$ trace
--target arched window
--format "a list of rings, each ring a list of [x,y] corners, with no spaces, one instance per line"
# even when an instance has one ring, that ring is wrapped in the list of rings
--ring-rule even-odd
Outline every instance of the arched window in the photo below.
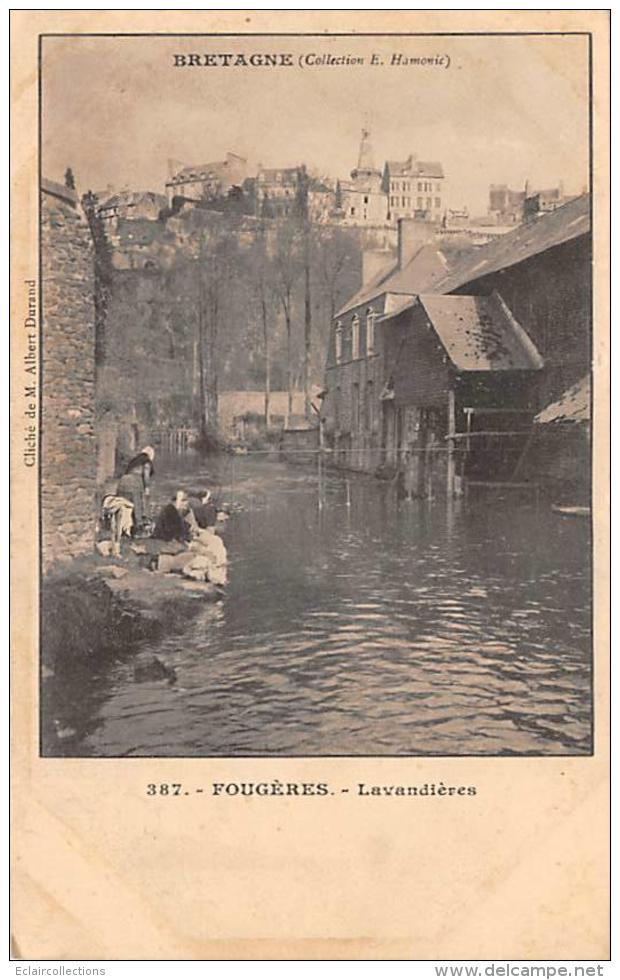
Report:
[[[336,363],[338,364],[342,361],[343,343],[343,326],[341,321],[338,321],[335,329],[335,353]]]
[[[360,325],[359,317],[355,315],[352,320],[351,356],[352,359],[357,359],[360,355],[359,351]]]
[[[366,352],[368,356],[375,352],[375,322],[377,314],[371,307],[369,307],[366,314]]]

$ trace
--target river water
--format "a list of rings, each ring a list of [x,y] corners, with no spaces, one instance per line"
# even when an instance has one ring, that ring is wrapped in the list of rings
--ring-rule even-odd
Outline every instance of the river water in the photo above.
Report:
[[[370,478],[329,473],[324,480],[321,509],[315,472],[262,458],[227,457],[204,464],[191,458],[163,461],[157,476],[160,499],[176,486],[222,485],[223,497],[245,507],[225,525],[230,581],[223,602],[207,605],[182,631],[157,643],[151,651],[176,669],[177,683],[135,682],[130,664],[118,664],[93,681],[93,698],[82,692],[73,722],[79,733],[71,754],[112,756],[584,754],[591,750],[590,684],[591,676],[589,522],[552,514],[548,502],[487,494],[447,505],[443,500],[397,504],[386,486]]]

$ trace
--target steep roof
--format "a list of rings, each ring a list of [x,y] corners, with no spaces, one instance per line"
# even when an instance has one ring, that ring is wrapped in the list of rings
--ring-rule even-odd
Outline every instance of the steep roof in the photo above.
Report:
[[[122,192],[123,191],[114,194],[99,205],[99,210],[120,206],[136,205],[147,201],[164,206],[167,202],[166,196],[150,191],[132,191]]]
[[[399,269],[397,262],[393,262],[374,277],[364,286],[338,311],[337,316],[341,316],[355,307],[386,293],[401,293],[412,295],[434,288],[434,284],[445,275],[447,264],[446,258],[436,245],[424,243],[403,268]]]
[[[283,181],[290,180],[296,180],[299,168],[295,167],[287,167],[285,168],[262,168],[259,172],[257,178],[260,182],[261,178],[273,182],[278,182],[279,179],[278,174]]]
[[[167,183],[187,182],[194,180],[219,178],[228,165],[228,161],[220,161],[212,162],[200,165],[194,165],[186,166],[175,174]]]
[[[75,208],[78,203],[78,196],[75,189],[69,188],[65,185],[46,178],[41,178],[41,192],[50,196],[55,197]]]
[[[383,320],[393,319],[406,309],[419,305],[426,314],[453,365],[461,372],[476,371],[537,370],[543,367],[543,360],[534,344],[497,293],[484,297],[450,296],[431,294],[421,295],[384,316]]]
[[[548,405],[535,417],[534,421],[539,424],[543,424],[563,422],[578,423],[590,421],[590,376],[586,375],[566,391],[559,399]]]
[[[381,270],[357,291],[337,313],[336,316],[340,316],[351,310],[357,306],[369,301],[388,291],[381,287],[388,281],[390,277],[398,268],[397,263],[392,262]]]
[[[432,244],[423,245],[403,269],[399,270],[396,262],[384,269],[364,286],[338,311],[337,316],[342,316],[355,307],[379,297],[387,292],[409,293],[412,297],[422,292],[449,293],[467,284],[492,273],[519,263],[548,249],[580,237],[590,231],[590,195],[582,195],[551,212],[541,215],[524,225],[493,239],[486,244],[468,251],[449,262],[445,251]]]
[[[433,290],[436,283],[444,277],[449,267],[448,259],[442,250],[435,244],[425,243],[418,250],[402,270],[398,270],[390,278],[388,286],[390,292],[411,294],[422,291],[429,292]]]
[[[396,176],[403,175],[408,176],[431,177],[440,178],[444,177],[444,173],[442,163],[435,161],[421,161],[411,156],[405,161],[387,161],[386,166],[391,176]]]
[[[543,214],[478,248],[472,256],[465,257],[437,285],[437,292],[449,293],[467,284],[499,270],[515,265],[535,255],[588,233],[590,229],[590,195],[582,195],[551,212]]]

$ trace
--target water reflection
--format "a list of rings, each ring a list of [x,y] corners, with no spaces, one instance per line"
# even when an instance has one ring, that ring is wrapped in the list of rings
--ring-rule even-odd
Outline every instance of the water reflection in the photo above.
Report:
[[[119,665],[99,681],[88,724],[73,753],[88,755],[445,754],[570,754],[590,751],[590,621],[588,529],[585,522],[553,516],[546,503],[500,501],[495,498],[410,503],[396,507],[390,490],[370,480],[324,475],[324,506],[319,509],[316,475],[302,469],[254,459],[225,460],[200,472],[193,461],[175,465],[157,487],[162,498],[175,484],[216,479],[246,507],[225,529],[231,563],[229,589],[221,607],[206,606],[182,634],[169,637],[152,650],[177,671],[177,684],[134,683],[129,665]]]

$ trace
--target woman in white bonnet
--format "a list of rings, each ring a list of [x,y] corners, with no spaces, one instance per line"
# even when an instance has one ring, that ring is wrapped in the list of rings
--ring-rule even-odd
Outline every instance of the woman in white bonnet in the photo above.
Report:
[[[153,462],[155,454],[153,447],[149,445],[144,447],[141,452],[132,458],[127,465],[118,485],[117,494],[130,500],[134,505],[134,532],[143,526],[146,513],[146,499],[149,495],[150,491],[149,487],[150,481],[154,474]]]

